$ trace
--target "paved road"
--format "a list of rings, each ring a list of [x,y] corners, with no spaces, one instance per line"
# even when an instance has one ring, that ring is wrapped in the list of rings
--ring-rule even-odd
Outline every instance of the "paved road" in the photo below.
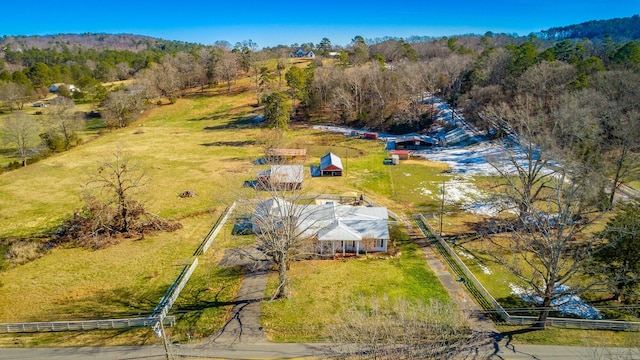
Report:
[[[251,344],[241,343],[230,345],[213,345],[205,348],[198,345],[190,346],[186,345],[178,346],[172,346],[171,351],[175,358],[224,359],[279,359],[302,358],[326,358],[326,352],[331,346],[324,344],[281,344],[263,342]],[[36,360],[40,359],[53,360],[76,360],[93,359],[98,360],[129,359],[145,359],[149,360],[166,359],[164,347],[158,346],[117,347],[49,348],[15,349],[0,349],[0,359],[7,360]],[[500,360],[565,360],[588,359],[597,360],[601,359],[640,360],[640,349],[604,348],[573,347],[565,346],[519,345],[507,345],[501,342],[495,351],[490,351],[491,355],[484,358]]]

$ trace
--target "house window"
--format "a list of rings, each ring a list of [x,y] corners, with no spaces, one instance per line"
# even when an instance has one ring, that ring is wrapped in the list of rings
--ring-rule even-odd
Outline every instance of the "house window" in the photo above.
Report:
[[[378,248],[383,248],[385,243],[383,242],[386,240],[382,239],[376,239],[375,242],[375,247]]]

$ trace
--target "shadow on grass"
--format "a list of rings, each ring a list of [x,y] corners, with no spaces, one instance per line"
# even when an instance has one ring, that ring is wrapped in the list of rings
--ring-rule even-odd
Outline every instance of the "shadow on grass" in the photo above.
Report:
[[[0,148],[0,155],[10,157],[15,157],[16,151],[15,149],[9,148]]]
[[[75,297],[71,295],[66,299],[58,300],[55,309],[47,312],[46,319],[39,318],[25,320],[28,321],[43,321],[88,320],[125,318],[146,317],[150,315],[165,294],[166,290],[170,284],[166,284],[166,286],[150,289],[140,285],[133,285],[130,287],[123,287],[95,292],[84,297]]]
[[[253,140],[247,140],[243,141],[220,141],[209,143],[204,143],[199,145],[208,147],[212,146],[217,146],[238,147],[242,147],[246,146],[255,145],[257,141]]]
[[[224,323],[225,319],[232,307],[244,302],[234,300],[243,271],[240,267],[220,267],[207,272],[207,278],[197,278],[188,284],[176,302],[171,312],[177,318],[178,326],[194,336],[208,336],[218,330]]]
[[[262,118],[259,116],[254,114],[250,115],[242,114],[244,115],[235,115],[230,118],[229,121],[222,123],[218,125],[211,126],[207,126],[203,128],[206,131],[212,131],[230,129],[240,129],[253,128],[259,126],[260,122],[262,122]],[[221,115],[212,117],[208,117],[202,120],[213,120],[228,119],[230,115],[226,114],[221,114]]]

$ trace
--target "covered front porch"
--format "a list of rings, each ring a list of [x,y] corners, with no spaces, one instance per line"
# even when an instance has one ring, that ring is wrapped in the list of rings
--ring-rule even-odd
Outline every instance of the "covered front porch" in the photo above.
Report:
[[[353,254],[357,256],[358,254],[372,252],[386,252],[387,244],[386,239],[366,239],[364,240],[323,240],[319,241],[319,251],[320,255],[329,255],[331,256],[340,255],[344,256],[348,254]]]

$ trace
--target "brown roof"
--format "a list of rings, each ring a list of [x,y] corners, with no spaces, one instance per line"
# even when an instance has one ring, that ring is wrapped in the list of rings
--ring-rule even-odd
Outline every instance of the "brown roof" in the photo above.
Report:
[[[270,156],[306,156],[306,149],[268,149],[267,151],[267,155]]]

